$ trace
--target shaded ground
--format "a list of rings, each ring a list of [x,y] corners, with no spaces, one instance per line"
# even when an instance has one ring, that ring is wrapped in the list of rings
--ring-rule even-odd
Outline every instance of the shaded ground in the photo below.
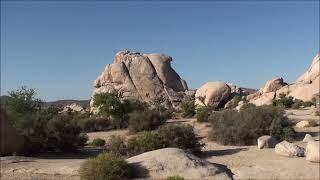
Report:
[[[291,158],[280,156],[274,153],[274,149],[265,149],[259,150],[254,146],[224,146],[208,140],[208,133],[211,127],[206,123],[196,123],[196,119],[181,119],[177,120],[169,120],[168,123],[184,123],[192,125],[199,136],[201,136],[206,144],[202,157],[212,163],[218,164],[222,169],[229,169],[234,175],[234,179],[320,179],[320,163],[313,163],[306,161],[304,157],[299,157]],[[87,148],[80,151],[85,154],[67,155],[46,155],[36,156],[32,158],[20,157],[1,157],[1,179],[79,179],[77,172],[80,166],[88,157],[92,156],[104,150],[93,148]],[[319,123],[317,127],[305,128],[294,128],[298,133],[296,144],[304,147],[307,145],[301,141],[306,133],[311,134],[315,139],[319,139],[320,125],[320,117],[310,115],[315,111],[311,108],[299,110],[288,110],[287,113],[290,119],[295,122],[303,120],[315,120]],[[90,142],[94,138],[99,137],[107,140],[112,135],[122,135],[128,137],[130,132],[124,130],[119,131],[97,132],[88,134]]]

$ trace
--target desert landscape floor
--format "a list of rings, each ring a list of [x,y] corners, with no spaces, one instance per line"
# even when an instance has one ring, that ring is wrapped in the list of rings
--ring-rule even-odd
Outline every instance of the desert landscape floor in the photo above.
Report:
[[[220,165],[230,170],[233,174],[234,179],[320,179],[320,163],[313,163],[306,161],[304,157],[286,157],[275,154],[274,149],[263,149],[259,150],[256,146],[225,146],[208,140],[208,133],[210,130],[210,123],[197,123],[195,119],[177,119],[175,120],[168,120],[167,123],[188,124],[192,125],[195,131],[202,139],[206,144],[201,157],[212,163]],[[43,154],[32,157],[11,156],[5,157],[1,157],[1,179],[75,179],[79,179],[78,170],[81,165],[87,158],[92,157],[103,150],[102,149],[89,147],[85,147],[82,151],[86,153],[79,154],[61,155],[57,154],[53,155],[47,155]],[[292,110],[287,110],[286,112],[289,118],[294,122],[298,122],[302,120],[317,120],[317,126],[308,128],[294,128],[298,135],[294,143],[305,148],[306,143],[302,142],[303,137],[307,133],[311,134],[315,140],[319,140],[320,128],[320,117],[311,115],[315,109],[309,108],[308,109]],[[88,133],[89,141],[97,137],[107,140],[112,135],[117,135],[130,136],[128,130],[117,130],[119,131],[98,132]]]

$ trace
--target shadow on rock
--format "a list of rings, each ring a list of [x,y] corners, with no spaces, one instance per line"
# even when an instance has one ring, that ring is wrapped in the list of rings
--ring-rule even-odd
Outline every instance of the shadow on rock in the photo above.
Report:
[[[149,177],[149,171],[143,166],[138,162],[139,163],[132,163],[128,164],[130,165],[130,177],[133,178],[145,178]]]
[[[212,164],[216,166],[218,168],[219,172],[216,174],[225,173],[232,179],[233,179],[234,172],[233,174],[232,171],[226,166],[221,164],[211,163]]]

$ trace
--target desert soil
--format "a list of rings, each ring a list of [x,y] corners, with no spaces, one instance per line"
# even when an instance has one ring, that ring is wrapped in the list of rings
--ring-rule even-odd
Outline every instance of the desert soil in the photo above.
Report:
[[[205,123],[197,123],[195,119],[180,119],[176,120],[169,120],[167,123],[189,124],[194,126],[195,131],[202,139],[206,144],[202,158],[210,162],[223,165],[230,169],[235,179],[320,179],[320,163],[313,163],[306,161],[304,157],[294,157],[292,158],[280,156],[274,153],[274,149],[264,149],[260,150],[255,146],[224,146],[208,140],[208,133],[210,129],[209,124]],[[77,155],[73,154],[69,155],[42,155],[31,157],[18,157],[20,156],[1,157],[1,179],[64,179],[68,180],[79,179],[78,170],[81,165],[86,159],[93,155]],[[315,139],[319,140],[320,128],[320,117],[311,115],[316,110],[311,108],[306,109],[292,110],[285,111],[289,118],[294,122],[298,122],[302,120],[316,120],[318,125],[311,128],[295,128],[298,134],[298,137],[295,143],[305,148],[306,143],[302,142],[303,137],[307,133],[311,134]],[[124,130],[114,131],[88,133],[90,142],[94,138],[99,137],[108,140],[111,135],[117,135],[130,136],[128,131]],[[93,152],[98,152],[102,149],[95,149],[87,147],[84,151]]]

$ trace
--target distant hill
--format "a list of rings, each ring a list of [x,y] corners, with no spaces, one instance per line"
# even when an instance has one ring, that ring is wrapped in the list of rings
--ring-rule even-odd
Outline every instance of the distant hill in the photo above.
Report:
[[[73,103],[77,103],[81,105],[82,107],[87,108],[89,105],[90,100],[58,100],[56,101],[44,102],[44,107],[48,107],[52,105],[63,106],[65,106]],[[7,102],[10,97],[8,96],[0,96],[0,104],[3,105]]]

